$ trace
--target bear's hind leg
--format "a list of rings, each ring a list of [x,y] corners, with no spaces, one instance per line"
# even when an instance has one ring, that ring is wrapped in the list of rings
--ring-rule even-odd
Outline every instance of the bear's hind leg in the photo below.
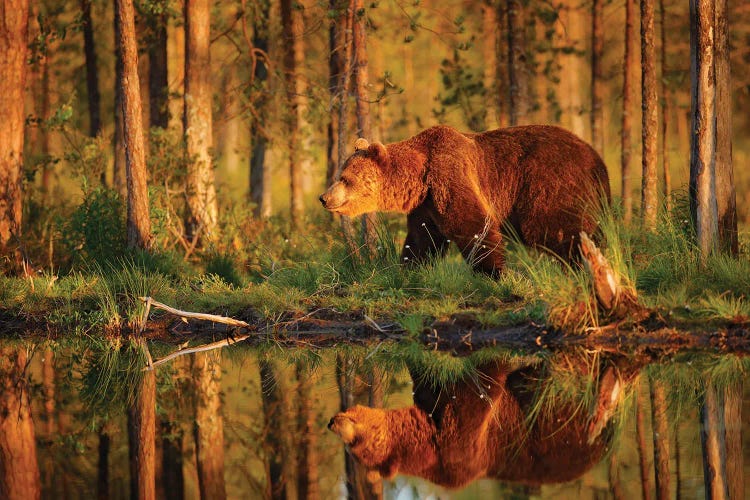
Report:
[[[490,231],[485,234],[478,233],[470,238],[461,238],[457,243],[466,262],[477,272],[481,272],[493,277],[498,277],[504,268],[505,260],[505,251],[503,238],[499,231]]]
[[[401,257],[402,263],[408,265],[424,263],[436,258],[443,257],[447,251],[450,242],[443,234],[425,210],[417,208],[407,216],[407,234],[402,251]]]

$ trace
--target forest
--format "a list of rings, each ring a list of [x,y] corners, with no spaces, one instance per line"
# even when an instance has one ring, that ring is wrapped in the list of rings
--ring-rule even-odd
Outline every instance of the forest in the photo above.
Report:
[[[574,392],[608,430],[611,415],[624,415],[619,432],[633,438],[635,452],[615,447],[592,474],[608,477],[602,490],[616,498],[693,494],[693,478],[710,498],[743,497],[742,415],[747,408],[750,296],[750,112],[750,4],[739,0],[376,0],[79,0],[4,0],[0,10],[0,374],[0,498],[73,497],[72,491],[122,498],[255,496],[270,498],[333,497],[339,475],[349,498],[383,498],[383,482],[375,481],[332,437],[316,442],[333,412],[361,403],[377,408],[404,401],[426,380],[441,388],[472,383],[491,358],[541,369],[539,404],[564,413],[562,402]],[[322,207],[319,196],[338,180],[358,138],[390,145],[439,124],[470,133],[534,124],[562,126],[592,146],[606,163],[612,200],[594,215],[601,233],[581,244],[582,262],[567,263],[505,234],[506,268],[496,276],[475,272],[454,243],[443,258],[405,267],[401,253],[408,230],[403,214],[370,213],[354,218],[332,214]],[[625,392],[614,408],[601,409],[612,365]],[[680,436],[701,436],[700,451],[680,468]],[[492,489],[492,495],[536,496],[539,486]],[[241,379],[245,362],[254,374],[233,386],[222,383],[222,375]],[[243,421],[246,413],[260,415],[260,422]],[[3,449],[20,457],[12,466]],[[482,496],[478,485],[465,497]],[[62,466],[59,457],[78,456]]]

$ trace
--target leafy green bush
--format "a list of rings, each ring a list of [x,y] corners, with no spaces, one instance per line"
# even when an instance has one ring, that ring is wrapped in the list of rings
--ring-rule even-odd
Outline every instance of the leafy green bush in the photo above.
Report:
[[[82,259],[92,261],[101,264],[114,261],[124,256],[126,248],[126,230],[124,208],[122,201],[117,193],[113,190],[102,188],[95,188],[86,195],[83,202],[74,210],[69,219],[62,224],[62,239],[70,254]]]

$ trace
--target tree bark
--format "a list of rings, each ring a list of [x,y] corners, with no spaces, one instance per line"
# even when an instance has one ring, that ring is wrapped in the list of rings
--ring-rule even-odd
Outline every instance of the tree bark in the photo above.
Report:
[[[94,42],[94,34],[91,10],[91,0],[81,0],[82,24],[84,39],[84,50],[86,70],[86,77],[88,97],[89,119],[89,135],[94,138],[100,133],[101,129],[100,106],[100,95],[98,85],[98,73],[96,52]]]
[[[508,40],[508,68],[510,92],[510,107],[509,120],[511,126],[527,124],[530,108],[529,81],[526,52],[524,7],[520,0],[507,0]]]
[[[0,18],[3,28],[3,34],[0,38],[0,257],[15,254],[11,260],[18,261],[19,254],[11,249],[15,239],[20,238],[22,225],[22,203],[23,151],[25,124],[24,101],[27,65],[28,0],[6,0],[0,7]]]
[[[669,463],[670,459],[669,426],[667,411],[666,391],[662,383],[652,378],[650,382],[652,425],[652,430],[654,446],[654,464],[656,491],[657,500],[670,500],[670,478]]]
[[[507,2],[500,1],[496,3],[496,28],[495,51],[496,55],[495,68],[496,71],[495,76],[496,87],[495,92],[495,100],[497,108],[497,117],[498,127],[502,128],[509,126],[509,82],[508,71],[509,67],[508,60],[508,55],[509,51],[507,47],[508,35]]]
[[[113,176],[113,186],[123,199],[127,200],[126,159],[124,143],[124,130],[122,106],[123,100],[123,89],[120,83],[123,79],[123,61],[122,57],[121,24],[119,11],[116,7],[114,12],[115,62],[114,119],[115,124],[114,139]]]
[[[337,47],[339,66],[339,79],[337,88],[338,102],[337,147],[337,165],[335,175],[336,180],[340,177],[347,155],[347,142],[349,98],[349,90],[352,70],[353,46],[352,35],[354,14],[351,1],[347,1],[345,8],[338,9],[338,34]],[[344,236],[351,250],[356,252],[357,246],[354,241],[354,237],[350,218],[346,216],[341,216],[341,223]]]
[[[267,83],[268,77],[268,70],[266,58],[256,56],[253,80],[258,96],[255,100],[255,112],[252,119],[251,128],[252,153],[250,161],[250,198],[254,205],[254,217],[267,218],[271,215],[270,169],[265,165],[265,156],[268,139],[264,126],[269,113],[268,108],[269,104]],[[254,16],[253,35],[253,45],[255,49],[269,55],[268,28],[270,0],[260,0],[260,11]]]
[[[330,187],[336,180],[338,169],[338,108],[337,104],[340,105],[339,96],[339,82],[341,78],[341,56],[339,44],[339,40],[341,39],[339,23],[340,17],[338,0],[329,0],[329,10],[335,13],[335,17],[331,20],[329,28],[329,104],[330,110],[329,121],[327,129],[327,155],[326,188]]]
[[[214,353],[194,353],[193,364],[196,403],[195,414],[195,437],[200,496],[203,499],[226,499],[226,494],[224,478],[224,446],[223,419],[221,411],[220,390],[221,367],[218,354]]]
[[[718,235],[719,247],[723,251],[735,256],[739,253],[736,201],[736,197],[733,176],[732,149],[732,95],[730,63],[730,42],[728,0],[716,0],[715,5],[715,38],[714,53],[715,75],[716,149],[715,164],[715,185],[717,205]]]
[[[562,114],[560,123],[581,138],[586,138],[586,126],[584,118],[584,105],[583,90],[585,86],[583,80],[586,70],[584,58],[580,54],[584,49],[586,17],[579,0],[562,0],[559,14],[561,19],[556,23],[557,35],[567,50],[558,55],[559,63],[561,68],[560,81],[557,93]]]
[[[714,56],[714,2],[710,0],[690,0],[691,65],[691,114],[692,120],[690,172],[690,189],[691,207],[698,246],[704,260],[716,247],[718,228],[718,220],[715,181],[716,125],[715,99],[716,95]]]
[[[631,141],[632,133],[632,119],[631,114],[633,107],[635,88],[631,79],[633,73],[634,61],[633,43],[635,39],[635,24],[634,20],[635,10],[635,0],[625,0],[626,14],[623,72],[623,104],[621,134],[621,192],[623,207],[623,220],[626,226],[632,222],[633,199],[630,178],[632,174],[631,163],[632,145]]]
[[[669,121],[672,107],[671,102],[673,97],[669,94],[667,84],[666,34],[665,11],[664,0],[659,0],[659,7],[661,31],[661,41],[660,45],[661,61],[661,68],[660,91],[662,101],[661,124],[661,151],[663,171],[665,208],[667,214],[671,214],[671,194],[672,188],[669,157],[668,137]]]
[[[151,13],[148,17],[149,30],[151,35],[148,49],[149,103],[149,110],[150,126],[167,129],[169,121],[168,96],[168,63],[167,40],[167,11],[168,5],[166,0],[159,0],[155,5],[159,7],[156,12]]]
[[[651,494],[650,467],[648,463],[648,459],[649,455],[648,451],[646,434],[647,434],[645,419],[648,400],[642,388],[643,382],[636,385],[636,429],[638,449],[640,472],[642,495],[643,500],[649,500],[652,498]]]
[[[26,377],[27,354],[21,347],[0,347],[0,498],[11,500],[31,500],[40,498],[40,476],[37,462],[34,423],[32,419]],[[10,21],[7,9],[2,14],[2,18],[6,23]]]
[[[701,423],[701,440],[703,455],[705,494],[707,499],[716,500],[729,498],[725,470],[726,456],[724,419],[722,398],[714,384],[709,381],[706,385],[706,390],[700,411]]]
[[[497,99],[492,98],[498,95],[499,86],[497,84],[497,64],[498,60],[497,55],[498,43],[497,39],[498,31],[498,25],[497,12],[494,1],[486,0],[481,4],[482,16],[482,56],[484,60],[483,85],[488,98],[486,121],[488,129],[493,129],[497,127],[498,119]]]
[[[188,159],[186,190],[188,212],[186,224],[187,238],[192,239],[197,237],[203,241],[214,241],[218,235],[218,208],[215,188],[214,173],[210,152],[212,141],[212,107],[210,53],[210,2],[206,0],[186,0],[184,13],[185,25],[185,78],[184,111],[183,119]]]
[[[304,59],[304,23],[302,10],[299,4],[292,4],[292,0],[281,0],[281,15],[284,43],[284,65],[287,99],[289,107],[287,130],[289,157],[290,193],[290,212],[292,228],[298,229],[303,212],[303,179],[310,167],[307,156],[306,147],[308,140],[307,136],[305,115],[306,107],[305,97],[306,87],[302,74]]]
[[[657,177],[657,169],[658,151],[657,147],[658,133],[658,110],[657,87],[654,35],[655,0],[641,0],[640,6],[641,16],[641,55],[642,73],[641,77],[642,95],[642,189],[641,212],[644,228],[650,231],[654,231],[656,227],[658,208]]]
[[[369,79],[366,26],[367,16],[363,0],[353,0],[353,11],[355,17],[353,23],[354,63],[354,70],[356,97],[357,137],[363,137],[369,141],[373,141],[368,91]],[[370,213],[362,216],[362,240],[373,252],[375,247],[376,234],[374,214]]]
[[[122,77],[118,84],[122,93],[123,139],[126,160],[125,164],[127,187],[127,246],[149,249],[152,243],[148,198],[143,126],[142,121],[142,108],[137,67],[138,62],[133,0],[115,0],[119,19],[119,28],[120,48],[122,56]]]
[[[143,372],[143,377],[138,386],[136,395],[128,408],[128,431],[129,447],[131,500],[152,500],[156,498],[155,455],[155,422],[156,400],[156,380],[154,371]]]
[[[604,0],[592,0],[591,14],[592,24],[592,45],[591,68],[591,109],[590,122],[592,138],[592,145],[600,155],[604,155],[603,118],[602,102],[603,100],[603,60],[604,52],[603,15],[603,4]]]

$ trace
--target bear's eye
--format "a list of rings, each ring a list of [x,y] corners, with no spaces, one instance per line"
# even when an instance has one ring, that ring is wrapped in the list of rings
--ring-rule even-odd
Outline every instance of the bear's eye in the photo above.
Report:
[[[351,186],[352,182],[351,181],[348,177],[343,177],[342,176],[341,181],[345,186]]]

